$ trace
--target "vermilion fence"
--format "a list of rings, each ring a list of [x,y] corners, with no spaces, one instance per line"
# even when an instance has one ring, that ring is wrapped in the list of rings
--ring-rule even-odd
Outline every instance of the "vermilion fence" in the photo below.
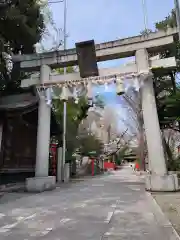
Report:
[[[116,165],[114,163],[110,162],[104,162],[104,169],[115,169],[116,167]]]

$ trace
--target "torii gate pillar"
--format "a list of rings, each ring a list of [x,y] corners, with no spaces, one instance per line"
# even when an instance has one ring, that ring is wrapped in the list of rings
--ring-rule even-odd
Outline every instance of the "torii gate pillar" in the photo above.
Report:
[[[35,177],[26,179],[26,185],[27,191],[34,192],[41,192],[47,190],[52,189],[55,187],[55,183],[56,181],[55,176],[49,176],[49,154],[50,132],[51,111],[51,107],[47,105],[45,100],[44,99],[40,99],[39,101],[38,118],[37,141],[36,156]],[[46,81],[50,78],[50,74],[51,70],[49,66],[45,65],[42,65],[40,69],[40,82],[42,83]]]
[[[155,97],[154,92],[152,75],[149,68],[148,54],[146,49],[140,49],[136,51],[136,59],[137,69],[139,73],[143,72],[147,72],[147,77],[144,81],[144,84],[141,90],[142,98],[142,107],[144,122],[148,151],[148,158],[150,169],[151,174],[146,177],[146,190],[155,191],[174,191],[178,190],[178,180],[177,175],[173,174],[169,175],[167,169],[165,158],[162,141],[162,137],[160,129]]]

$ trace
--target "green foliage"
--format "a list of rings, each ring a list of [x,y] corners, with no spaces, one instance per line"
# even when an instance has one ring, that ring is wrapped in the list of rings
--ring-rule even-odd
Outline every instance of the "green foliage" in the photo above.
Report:
[[[125,156],[127,151],[128,151],[129,147],[127,145],[123,147],[117,152],[117,154],[118,158],[122,160],[123,160],[124,156]]]
[[[66,135],[67,155],[68,160],[72,160],[72,155],[75,149],[75,148],[79,147],[77,138],[78,130],[79,125],[83,119],[87,117],[87,113],[89,108],[90,107],[86,98],[84,97],[80,97],[78,103],[79,104],[75,103],[74,99],[69,99],[67,103],[66,127],[67,128]],[[63,129],[63,108],[64,110],[63,102],[59,100],[53,100],[53,106],[54,104],[56,118],[62,127],[62,131]],[[66,72],[68,73],[72,73],[76,70],[72,67],[71,66],[66,68]],[[64,74],[64,70],[63,68],[59,68],[55,70],[60,74]]]
[[[167,166],[168,170],[169,171],[180,171],[180,156],[176,157],[178,158],[174,158],[169,160],[167,165],[169,166]]]
[[[114,156],[114,158],[116,165],[121,165],[122,160],[123,160],[126,155],[126,154],[129,149],[129,147],[130,146],[126,145],[124,146],[118,150]]]
[[[68,154],[67,158],[71,158],[72,155],[76,147],[78,147],[77,141],[78,127],[79,125],[82,120],[87,113],[89,107],[88,104],[87,100],[83,97],[81,97],[78,104],[75,103],[74,100],[69,100],[67,103],[67,111],[66,124],[67,128],[66,135],[66,142]],[[55,115],[57,120],[60,124],[60,126],[62,129],[63,132],[63,102],[59,100],[54,100],[53,103],[55,110]],[[87,108],[86,109],[86,110],[83,109]]]
[[[165,30],[169,27],[172,28],[177,26],[176,21],[176,14],[174,8],[169,15],[163,20],[159,22],[158,21],[155,25],[157,30]]]
[[[114,160],[115,158],[115,164],[117,165],[121,165],[123,158],[124,157],[121,157],[116,154]]]
[[[155,78],[155,84],[154,82],[156,99],[157,108],[159,119],[161,129],[169,128],[173,128],[176,129],[178,128],[174,127],[174,123],[180,120],[180,88],[176,83],[175,86],[175,90],[173,85],[172,80],[167,78],[168,77],[163,77],[159,78]]]
[[[0,33],[1,47],[0,51],[6,51],[6,47],[9,46],[14,54],[18,54],[20,50],[22,54],[23,53],[33,53],[34,49],[33,45],[40,40],[45,27],[44,25],[43,16],[40,11],[40,7],[36,0],[12,0],[7,2],[9,3],[4,4],[4,7],[1,3],[0,10]]]
[[[78,127],[80,123],[84,118],[84,115],[86,115],[89,108],[89,106],[86,98],[85,97],[81,97],[79,100],[78,104],[77,105],[73,99],[69,99],[67,103],[67,117],[70,122],[74,124],[74,126]],[[57,118],[59,122],[63,121],[63,102],[59,100],[55,99],[57,100],[53,100],[53,103],[55,110],[56,108],[55,113]]]
[[[161,129],[167,129],[171,128],[175,130],[180,130],[180,128],[177,128],[177,122],[180,122],[180,86],[176,82],[176,74],[179,70],[179,66],[175,71],[171,71],[164,76],[160,75],[154,75],[154,85],[156,100],[157,108],[159,119]],[[168,143],[164,137],[163,139],[163,143],[168,160],[167,165],[168,170],[175,171],[180,170],[180,157],[174,156],[173,151]],[[175,10],[173,9],[169,15],[162,21],[156,23],[155,25],[157,30],[166,30],[170,27],[177,27]],[[170,50],[168,49],[160,53],[160,57],[163,58],[174,56],[178,59],[180,59],[179,52],[180,46],[179,42],[175,42],[175,47]]]
[[[85,103],[81,105],[80,111],[78,111],[77,116],[77,122],[79,122],[79,123],[84,119],[87,117],[87,113],[90,106],[86,103]]]
[[[66,73],[73,73],[74,72],[74,68],[72,66],[68,66],[67,68],[66,66]],[[60,74],[64,74],[64,68],[57,68],[56,71],[57,72]]]
[[[90,154],[90,152],[96,152],[96,156],[99,156],[101,153],[102,149],[102,145],[101,141],[96,138],[96,137],[92,135],[88,135],[88,134],[84,137],[79,139],[78,142],[78,143],[80,147],[81,154],[85,156],[89,156]]]
[[[73,113],[73,118],[77,125],[79,125],[80,122],[87,117],[87,113],[90,106],[89,106],[86,98],[85,97],[81,97],[79,102],[77,103],[79,104],[75,104],[74,101],[70,101],[69,103],[70,109],[75,111],[77,112]],[[73,73],[75,71],[73,67],[72,66],[68,66],[66,69],[66,73]],[[64,74],[64,68],[60,68],[56,69],[57,72],[61,74]]]
[[[168,123],[173,122],[167,119],[168,116],[172,114],[169,113],[170,110],[167,104],[170,100],[173,95],[174,97],[174,92],[171,79],[169,79],[165,76],[166,77],[160,77],[154,78],[154,87],[156,99],[156,103],[158,112],[159,119],[161,128],[166,128]]]
[[[154,75],[154,85],[156,100],[157,107],[160,124],[161,129],[167,128],[171,128],[174,126],[174,122],[179,118],[180,114],[180,109],[179,105],[180,101],[180,88],[176,83],[175,77],[176,75],[176,71],[172,71],[170,70],[166,75],[158,74]],[[174,8],[169,15],[163,20],[155,24],[157,30],[165,30],[169,27],[173,27],[172,28],[177,26],[176,21],[176,16]],[[170,57],[175,55],[178,59],[179,57],[179,43],[176,43],[176,46],[170,50],[168,49],[163,52],[159,53],[161,58],[163,58]],[[177,70],[178,72],[178,67]]]
[[[20,51],[22,54],[33,53],[34,51],[34,46],[41,38],[45,28],[44,20],[43,15],[40,10],[40,7],[36,0],[12,0],[10,1],[4,1],[0,6],[0,90],[4,94],[11,94],[17,92],[21,92],[19,85],[20,85],[20,81],[25,75],[20,73],[20,66],[17,64],[14,65],[12,73],[8,75],[7,73],[6,62],[4,58],[2,53],[5,52],[11,54],[18,54]]]

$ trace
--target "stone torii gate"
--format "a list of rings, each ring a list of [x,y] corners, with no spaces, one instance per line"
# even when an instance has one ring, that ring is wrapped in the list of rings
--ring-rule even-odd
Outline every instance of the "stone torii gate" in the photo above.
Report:
[[[169,29],[165,32],[160,32],[154,33],[144,36],[138,36],[120,40],[99,44],[96,45],[96,55],[97,61],[102,61],[116,59],[126,57],[135,56],[136,62],[127,66],[105,69],[99,69],[99,74],[101,77],[116,74],[125,74],[133,72],[137,72],[145,80],[142,89],[142,106],[148,150],[148,156],[151,173],[146,178],[146,189],[154,191],[174,191],[178,190],[178,182],[177,175],[173,174],[168,174],[166,164],[162,142],[162,138],[159,123],[155,99],[153,85],[152,74],[157,68],[161,68],[165,71],[171,68],[172,69],[176,68],[176,61],[174,57],[170,58],[155,60],[151,60],[147,57],[149,52],[158,52],[164,49],[172,48],[174,43],[174,38],[177,33],[177,29]],[[47,84],[60,83],[71,80],[76,80],[81,79],[79,73],[76,73],[61,75],[51,73],[51,68],[72,66],[78,64],[77,58],[76,49],[69,49],[65,51],[58,51],[41,54],[23,55],[17,55],[13,57],[13,62],[19,62],[22,69],[30,71],[40,71],[39,75],[33,76],[29,79],[22,80],[21,85],[23,87],[40,84]],[[44,100],[40,98],[39,105],[38,125],[37,144],[37,152],[36,161],[35,178],[27,179],[27,187],[29,191],[42,191],[51,188],[55,185],[55,178],[51,176],[48,176],[49,158],[50,118],[50,108],[46,104]]]

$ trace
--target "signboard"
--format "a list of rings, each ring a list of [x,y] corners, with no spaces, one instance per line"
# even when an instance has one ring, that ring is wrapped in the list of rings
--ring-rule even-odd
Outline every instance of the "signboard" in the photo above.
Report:
[[[97,76],[99,75],[97,63],[96,58],[96,53],[94,40],[89,40],[91,41],[88,41],[76,43],[76,50],[78,58],[78,62],[80,73],[81,78],[84,78],[92,76]]]

